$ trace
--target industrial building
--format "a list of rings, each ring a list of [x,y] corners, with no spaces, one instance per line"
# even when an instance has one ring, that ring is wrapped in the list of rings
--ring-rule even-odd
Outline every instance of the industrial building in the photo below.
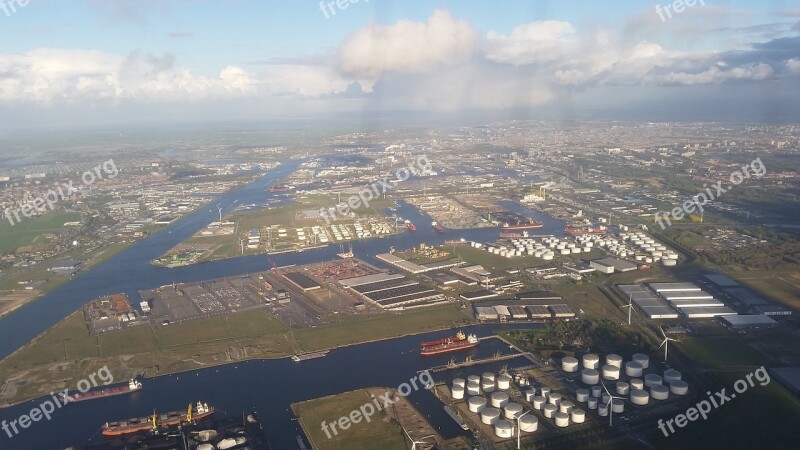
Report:
[[[465,300],[469,301],[482,300],[497,297],[499,296],[499,294],[486,290],[479,290],[481,291],[468,292],[461,294],[460,297]]]
[[[778,325],[777,321],[765,315],[733,315],[729,316],[723,316],[718,319],[724,325],[732,329],[765,328],[770,328]]]
[[[590,266],[599,272],[609,274],[615,272],[626,272],[639,269],[637,265],[620,259],[607,257],[609,258],[603,258],[596,260],[590,261]]]
[[[306,292],[317,289],[321,287],[318,283],[309,277],[302,273],[298,272],[289,272],[282,275],[286,278],[299,288],[304,292]]]
[[[352,290],[360,296],[385,309],[424,306],[440,303],[447,301],[444,295],[432,289],[402,275],[380,273],[340,280],[339,284]]]
[[[768,304],[766,305],[757,305],[752,307],[751,309],[754,314],[760,314],[770,316],[788,316],[792,315],[792,311],[782,305]]]
[[[648,286],[655,292],[659,294],[670,292],[698,292],[702,289],[694,283],[688,282],[669,282],[667,283],[649,283]]]
[[[682,308],[678,309],[680,313],[687,318],[693,319],[710,318],[721,316],[733,316],[738,314],[737,312],[725,306],[713,306],[711,307],[702,307]]]
[[[657,296],[651,291],[643,286],[639,285],[618,285],[617,288],[623,297],[627,298],[640,309],[647,318],[652,320],[661,319],[677,319],[680,315],[662,299]]]
[[[558,294],[550,291],[530,291],[516,294],[515,298],[519,300],[525,300],[529,301],[533,300],[542,301],[561,301],[562,297]]]

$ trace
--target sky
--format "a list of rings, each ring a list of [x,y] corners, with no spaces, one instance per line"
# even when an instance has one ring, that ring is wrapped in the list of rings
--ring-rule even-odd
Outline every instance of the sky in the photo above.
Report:
[[[800,118],[800,1],[753,1],[687,0],[687,4],[636,0],[608,1],[338,0],[0,0],[0,130],[139,124],[266,122],[278,120],[334,121],[343,119],[392,121],[489,120],[500,118],[612,118],[616,119],[786,122]]]

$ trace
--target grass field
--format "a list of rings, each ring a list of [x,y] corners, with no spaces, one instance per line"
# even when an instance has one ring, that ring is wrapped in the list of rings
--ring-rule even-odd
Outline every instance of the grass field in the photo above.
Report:
[[[457,304],[438,307],[409,312],[399,315],[393,315],[381,316],[376,318],[297,330],[294,334],[302,348],[308,351],[326,349],[338,346],[383,339],[465,324],[467,318],[462,314]]]
[[[4,253],[12,251],[18,247],[31,245],[36,243],[41,234],[48,232],[56,232],[62,229],[65,222],[76,221],[80,220],[80,214],[76,213],[51,213],[40,216],[31,218],[25,218],[19,223],[13,226],[6,220],[0,221],[0,234],[3,238],[0,242],[0,253]]]
[[[684,338],[681,343],[677,344],[684,353],[692,359],[707,368],[712,369],[721,369],[733,367],[752,366],[758,366],[767,363],[765,356],[748,345],[746,341],[738,337],[717,337],[713,338]]]
[[[381,412],[376,414],[369,423],[364,421],[353,424],[346,430],[340,431],[337,425],[338,436],[329,431],[331,439],[327,437],[321,425],[323,421],[329,423],[337,421],[340,417],[348,416],[351,411],[357,410],[366,403],[372,402],[366,391],[360,390],[338,395],[303,402],[292,405],[292,409],[302,421],[305,430],[313,442],[313,447],[322,450],[371,450],[377,448],[384,450],[407,450],[406,442],[401,434],[402,430],[397,426],[386,421],[385,413]]]

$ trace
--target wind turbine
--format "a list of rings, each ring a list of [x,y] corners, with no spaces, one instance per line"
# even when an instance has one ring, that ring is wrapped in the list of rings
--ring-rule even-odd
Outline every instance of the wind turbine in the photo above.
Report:
[[[406,435],[408,437],[412,444],[412,446],[411,450],[417,450],[417,444],[427,444],[426,442],[420,441],[416,441],[412,438],[408,432],[408,431],[401,427]]]
[[[217,207],[219,215],[219,220],[221,223],[222,217],[222,208],[218,203]]]
[[[524,416],[530,413],[532,411],[528,411],[520,415],[516,415],[515,418],[517,422],[517,450],[520,450],[520,444],[521,432],[520,419]]]
[[[629,297],[629,303],[630,304],[620,307],[624,309],[627,308],[628,310],[628,325],[632,324],[631,323],[631,311],[633,310],[632,303],[632,294],[630,294]]]
[[[679,342],[681,341],[671,338],[667,337],[665,333],[662,328],[659,327],[660,330],[664,338],[664,340],[659,347],[664,346],[664,361],[667,362],[668,348],[668,342],[670,341]]]
[[[601,382],[601,384],[608,395],[609,395],[609,399],[607,404],[606,405],[609,416],[609,426],[612,426],[613,412],[613,406],[612,404],[614,399],[618,399],[625,400],[621,397],[615,396],[611,394],[610,393],[606,387],[604,383]]]

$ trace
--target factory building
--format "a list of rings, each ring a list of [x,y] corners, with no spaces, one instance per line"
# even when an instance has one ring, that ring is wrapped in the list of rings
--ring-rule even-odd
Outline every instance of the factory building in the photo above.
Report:
[[[724,325],[731,329],[738,330],[752,328],[770,328],[778,325],[777,321],[765,315],[733,315],[729,316],[723,316],[718,319]]]

